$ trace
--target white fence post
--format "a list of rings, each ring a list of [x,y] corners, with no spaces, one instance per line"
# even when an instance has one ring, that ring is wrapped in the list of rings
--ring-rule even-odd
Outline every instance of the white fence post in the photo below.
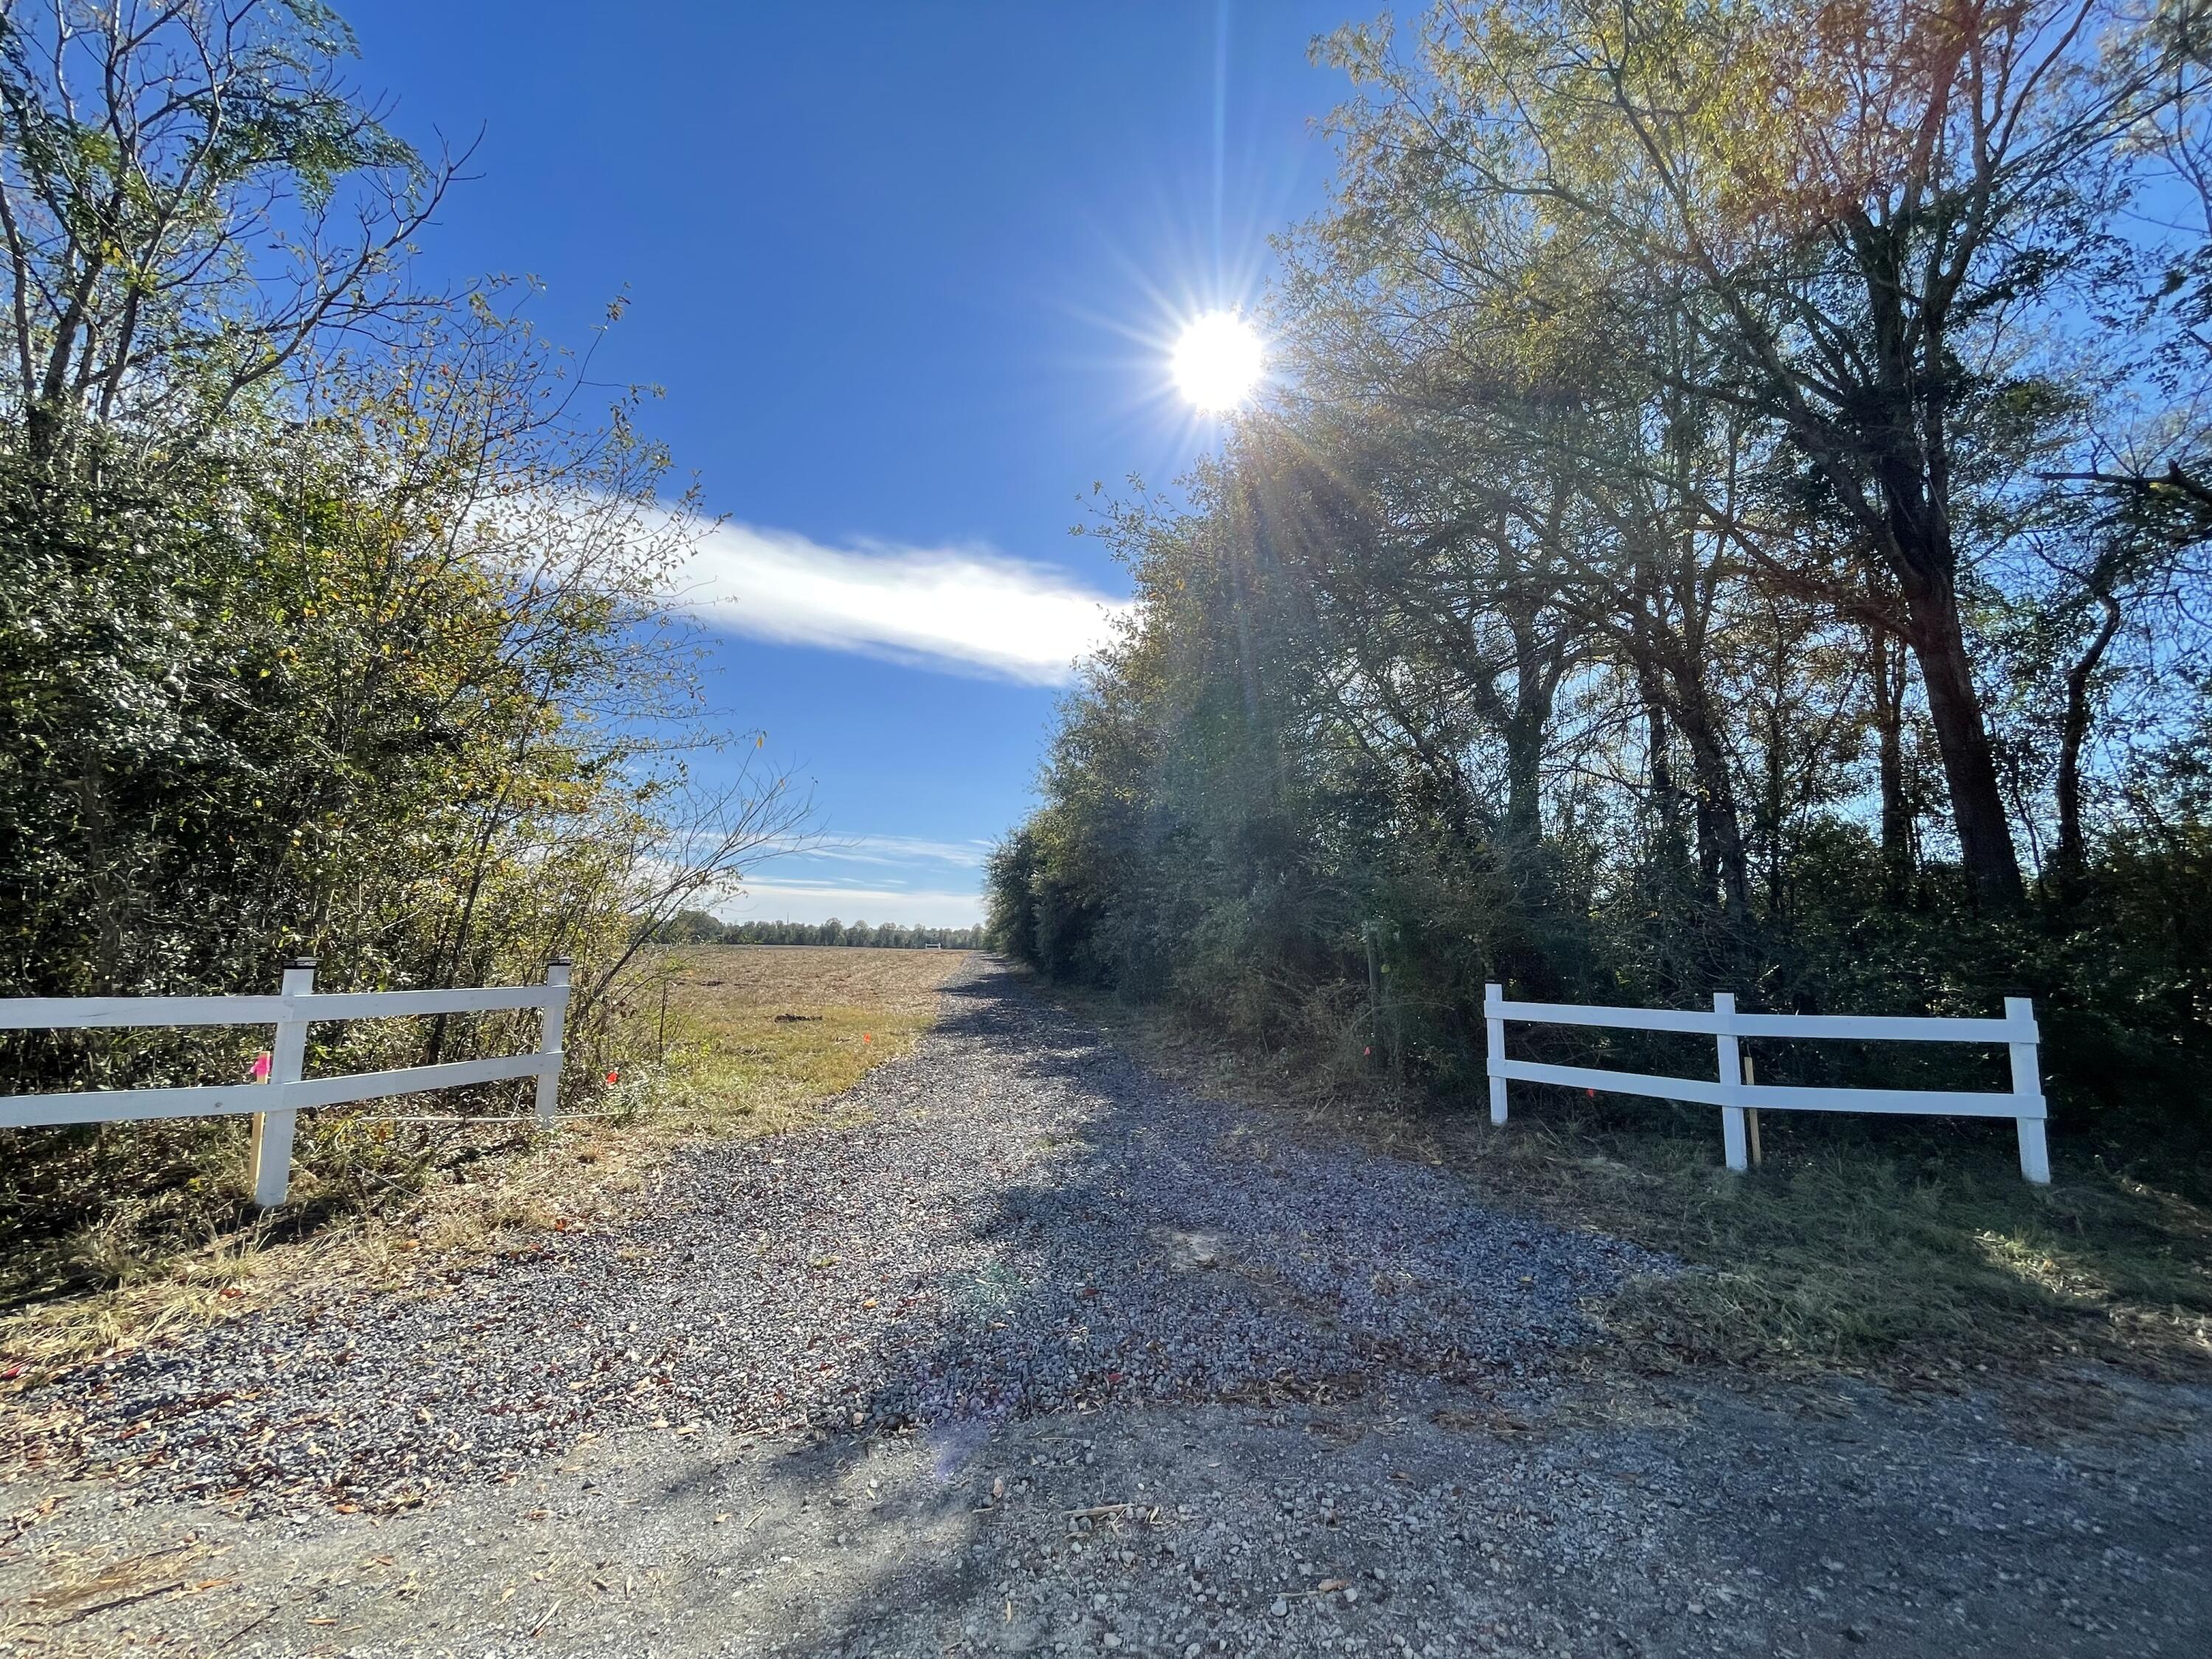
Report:
[[[2021,1170],[2027,1182],[2047,1186],[2051,1181],[2045,1133],[2045,1108],[2040,1084],[2037,1040],[2008,1043],[2013,1096],[2023,1112],[2015,1119]],[[2032,1000],[2027,998],[2007,997],[2004,1004],[2008,1022],[2028,1023],[2033,1021]]]
[[[1742,1072],[1738,1037],[1724,1025],[1736,1012],[1734,993],[1716,993],[1713,998],[1714,1012],[1724,1026],[1717,1036],[1719,1080],[1725,1097],[1732,1094],[1741,1099]],[[1728,1169],[1741,1172],[1748,1168],[1745,1115],[1741,1105],[1723,1105],[1722,1109],[1725,1159]]]
[[[1504,1056],[1504,1021],[1498,1012],[1503,1004],[1503,987],[1495,983],[1486,985],[1486,1050],[1490,1083],[1490,1114],[1492,1125],[1504,1127],[1508,1118],[1506,1081],[1502,1071]]]
[[[275,1207],[287,1200],[297,1109],[285,1107],[257,1113],[254,1121],[252,1185],[254,1204],[262,1208]],[[303,1073],[307,1020],[295,1019],[280,1022],[276,1028],[268,1085],[280,1088],[300,1080]],[[316,963],[313,957],[299,957],[286,963],[281,983],[281,994],[287,998],[304,997],[313,994]]]
[[[550,1131],[554,1127],[563,1041],[567,993],[571,969],[569,957],[556,957],[547,965],[545,984],[562,988],[564,994],[543,1010],[540,1056],[553,1062],[538,1074],[535,1105],[540,1129]]]

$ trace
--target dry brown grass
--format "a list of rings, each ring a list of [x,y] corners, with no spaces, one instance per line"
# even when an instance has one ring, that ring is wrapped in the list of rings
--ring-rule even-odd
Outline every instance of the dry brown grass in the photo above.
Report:
[[[939,990],[964,952],[793,946],[698,946],[674,952],[656,966],[670,975],[660,1109],[702,1133],[761,1133],[787,1126],[793,1115],[848,1088],[877,1063],[908,1050],[933,1019]],[[658,1007],[653,1011],[656,1052],[660,1048]]]
[[[36,1299],[0,1319],[0,1389],[21,1390],[68,1365],[289,1296],[402,1291],[428,1286],[468,1262],[535,1249],[549,1231],[594,1228],[617,1220],[655,1166],[676,1146],[700,1137],[766,1134],[799,1127],[875,1066],[907,1051],[933,1019],[938,991],[965,953],[861,948],[699,947],[666,952],[640,968],[626,1062],[586,1100],[564,1101],[562,1111],[606,1114],[566,1121],[550,1141],[521,1125],[439,1130],[437,1162],[382,1206],[342,1208],[316,1203],[313,1182],[302,1182],[301,1206],[210,1240],[205,1249],[133,1266],[106,1285]],[[454,1110],[449,1096],[440,1104],[392,1103],[391,1112]],[[658,986],[671,981],[664,1039]]]
[[[669,951],[663,961],[684,982],[681,994],[694,1012],[712,1018],[727,1010],[764,1008],[777,1012],[819,1012],[828,1009],[878,1010],[927,1017],[933,1012],[938,991],[968,953],[951,951],[799,946],[702,945]]]

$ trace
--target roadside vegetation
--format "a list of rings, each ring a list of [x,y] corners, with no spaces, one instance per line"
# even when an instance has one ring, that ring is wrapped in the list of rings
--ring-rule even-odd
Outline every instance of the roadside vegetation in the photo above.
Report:
[[[383,102],[353,82],[353,39],[322,4],[106,6],[65,3],[0,9],[0,997],[270,993],[288,957],[316,957],[318,989],[368,990],[536,983],[554,957],[574,960],[562,1110],[586,1115],[622,1109],[610,1076],[629,1057],[635,988],[659,928],[727,890],[757,854],[805,839],[811,812],[754,735],[710,713],[690,625],[668,595],[700,522],[667,454],[641,427],[651,388],[593,386],[589,357],[535,331],[528,284],[500,279],[434,292],[418,284],[410,250],[439,217],[465,209],[465,155],[423,155],[383,124]],[[247,1123],[228,1118],[10,1129],[0,1184],[0,1312],[142,1281],[199,1261],[217,1291],[255,1241],[396,1209],[515,1131],[404,1120],[520,1110],[513,1085],[301,1118],[294,1204],[263,1218],[247,1203]],[[0,1093],[224,1082],[245,1077],[266,1031],[0,1032]],[[530,1046],[533,1020],[492,1017],[351,1023],[311,1034],[309,1074],[454,1060]]]
[[[1528,1089],[1506,1137],[1451,1137],[1498,1189],[1677,1250],[1714,1270],[1660,1294],[1647,1324],[1730,1355],[1901,1353],[1936,1339],[2036,1347],[2083,1310],[2205,1359],[2205,1153],[2212,1122],[2212,839],[2204,790],[2212,739],[2212,437],[2202,322],[2212,298],[2202,21],[2189,6],[1468,5],[1446,0],[1412,22],[1347,28],[1322,47],[1353,89],[1330,124],[1340,155],[1333,205],[1285,240],[1289,270],[1266,317],[1275,381],[1176,495],[1103,495],[1092,527],[1129,565],[1139,604],[1066,709],[1033,816],[1010,833],[991,866],[992,939],[1060,985],[1111,991],[1332,1102],[1386,1094],[1481,1115],[1486,982],[1532,1000],[1698,1007],[1724,989],[1758,1011],[1989,1016],[2024,992],[2040,1021],[2057,1187],[2025,1192],[1996,1131],[1768,1113],[1766,1167],[1730,1185],[1704,1116]],[[1942,1047],[1802,1043],[1759,1055],[1767,1082],[1990,1087],[1991,1056]],[[1667,1071],[1670,1039],[1539,1030],[1513,1038],[1534,1059]]]

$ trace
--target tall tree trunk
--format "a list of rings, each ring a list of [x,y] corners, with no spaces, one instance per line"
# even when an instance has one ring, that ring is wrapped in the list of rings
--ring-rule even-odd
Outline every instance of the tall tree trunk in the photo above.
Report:
[[[1508,840],[1523,848],[1534,847],[1540,839],[1540,785],[1543,720],[1517,710],[1504,732],[1508,787],[1504,830]]]
[[[1689,751],[1694,782],[1701,867],[1711,890],[1717,884],[1722,906],[1732,919],[1741,922],[1749,916],[1747,867],[1738,808],[1726,753],[1711,716],[1710,704],[1699,664],[1687,661],[1674,665],[1674,720]]]
[[[2025,890],[1978,690],[1973,682],[1954,590],[1948,582],[1928,581],[1907,597],[1912,647],[1918,661],[1948,790],[1963,864],[1978,898],[1998,908],[2014,908],[2025,901]]]
[[[1514,614],[1508,618],[1516,648],[1515,702],[1504,725],[1508,789],[1506,830],[1509,839],[1524,848],[1534,848],[1541,839],[1540,804],[1541,768],[1545,732],[1550,722],[1558,675],[1556,661],[1549,659],[1537,635],[1536,617],[1532,614]]]
[[[2057,845],[2052,866],[2054,884],[2062,896],[2070,896],[2077,888],[2087,864],[2086,844],[2081,821],[2081,757],[2093,718],[2089,691],[2097,670],[2122,621],[2119,605],[2107,593],[2098,593],[2106,617],[2092,642],[2069,671],[2055,788],[2057,818]]]
[[[1869,631],[1874,716],[1877,737],[1881,853],[1885,884],[1893,902],[1899,902],[1910,892],[1916,872],[1911,813],[1905,796],[1903,747],[1905,674],[1903,653],[1888,630],[1876,627]]]
[[[1635,678],[1646,724],[1647,772],[1650,798],[1659,821],[1662,850],[1671,862],[1677,865],[1687,855],[1682,836],[1680,792],[1673,773],[1665,697],[1658,677],[1648,663],[1640,659],[1635,663]]]
[[[1957,559],[1949,509],[1948,400],[1945,323],[1940,309],[1922,308],[1916,328],[1911,325],[1901,226],[1867,227],[1859,242],[1881,369],[1877,394],[1869,408],[1890,417],[1873,425],[1870,460],[1881,490],[1890,563],[1905,598],[1911,642],[1918,663],[1946,780],[1963,865],[1978,901],[2006,909],[2025,902],[2025,889],[1958,605]]]

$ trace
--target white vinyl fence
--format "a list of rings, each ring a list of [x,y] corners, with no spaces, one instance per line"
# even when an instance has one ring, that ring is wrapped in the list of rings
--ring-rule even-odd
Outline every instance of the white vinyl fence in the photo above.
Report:
[[[571,966],[565,957],[550,963],[543,986],[320,994],[313,991],[314,961],[301,957],[285,966],[278,995],[0,999],[0,1029],[106,1029],[222,1025],[271,1025],[276,1029],[267,1080],[221,1085],[149,1088],[0,1097],[0,1127],[244,1114],[255,1115],[253,1198],[263,1207],[283,1203],[287,1194],[297,1111],[529,1076],[537,1079],[535,1108],[541,1126],[553,1126]],[[543,1011],[538,1049],[514,1057],[460,1060],[377,1073],[310,1079],[301,1077],[308,1026],[317,1022],[526,1009]]]
[[[2045,1135],[2046,1112],[2038,1065],[2039,1031],[2028,998],[2007,998],[2002,1019],[1747,1014],[1737,1012],[1733,994],[1716,994],[1711,1012],[1652,1010],[1506,1001],[1500,985],[1487,985],[1485,1005],[1492,1124],[1506,1123],[1508,1079],[1641,1096],[1721,1107],[1727,1167],[1740,1171],[1747,1167],[1745,1112],[1763,1109],[1850,1111],[2013,1118],[2016,1122],[2021,1171],[2030,1182],[2046,1185],[2051,1179]],[[2005,1044],[2009,1050],[2011,1089],[2005,1093],[1777,1085],[1750,1081],[1740,1054],[1740,1040],[1747,1037]],[[1711,1079],[1658,1076],[1506,1059],[1504,1040],[1507,1022],[1711,1035],[1717,1042],[1717,1078]]]

